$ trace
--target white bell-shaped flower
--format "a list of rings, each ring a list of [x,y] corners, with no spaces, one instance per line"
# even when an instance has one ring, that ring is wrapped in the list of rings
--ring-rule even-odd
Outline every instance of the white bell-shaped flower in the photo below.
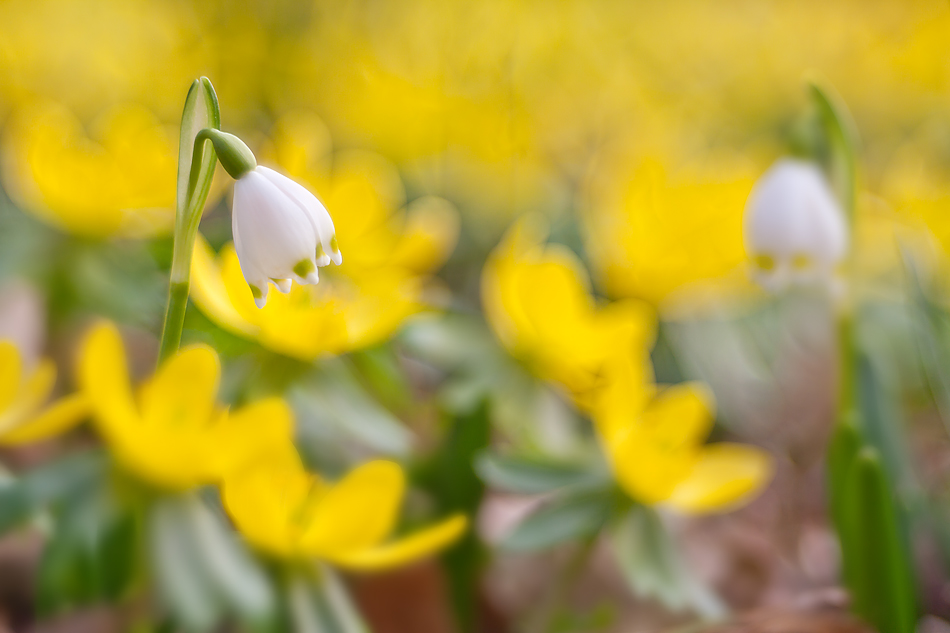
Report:
[[[233,240],[243,274],[250,287],[258,308],[265,305],[268,292],[268,282],[273,282],[282,293],[289,292],[292,281],[302,284],[316,284],[319,280],[317,269],[332,262],[338,265],[342,263],[342,256],[338,247],[333,223],[328,211],[315,195],[296,182],[266,167],[256,166],[239,177],[235,184],[232,218]]]
[[[744,226],[745,245],[753,263],[753,276],[763,286],[775,292],[792,285],[820,284],[832,288],[837,267],[847,251],[848,235],[844,214],[820,169],[814,163],[795,159],[780,159],[761,177],[752,190],[745,209]]]

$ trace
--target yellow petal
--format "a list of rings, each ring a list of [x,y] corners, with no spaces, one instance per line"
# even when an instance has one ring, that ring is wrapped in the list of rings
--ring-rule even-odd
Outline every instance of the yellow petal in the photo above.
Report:
[[[45,409],[37,417],[25,421],[0,435],[0,444],[9,445],[19,445],[44,440],[57,435],[71,428],[83,420],[89,415],[90,407],[87,398],[81,394],[76,394],[61,399]]]
[[[17,426],[36,413],[47,400],[54,386],[56,377],[56,367],[49,359],[43,359],[37,366],[23,384],[6,410],[0,413],[0,433]]]
[[[0,341],[0,415],[11,404],[20,388],[22,367],[22,362],[18,349],[11,341]]]
[[[291,557],[296,553],[297,522],[304,507],[308,496],[319,481],[307,473],[292,445],[288,445],[282,450],[276,450],[249,467],[242,470],[229,473],[222,484],[222,498],[228,513],[243,536],[256,547],[281,557]]]
[[[199,345],[182,350],[164,362],[153,377],[144,384],[141,390],[141,411],[144,422],[157,428],[164,428],[170,431],[185,431],[206,428],[212,420],[220,373],[220,365],[217,355],[210,347]]]
[[[401,467],[393,461],[376,460],[362,465],[353,470],[337,483],[329,488],[316,504],[308,520],[301,544],[303,552],[323,558],[342,553],[365,549],[373,546],[385,538],[393,529],[404,493],[405,478]]]
[[[671,506],[683,512],[700,513],[729,510],[750,501],[770,481],[774,468],[770,455],[757,448],[740,444],[718,443],[704,448],[688,477],[678,484],[667,501]]]
[[[668,498],[676,488],[690,473],[699,457],[701,449],[700,443],[711,426],[710,397],[707,390],[696,384],[684,384],[668,388],[658,396],[637,420],[632,421],[626,428],[605,439],[605,445],[619,483],[633,498],[647,504],[655,504]]]
[[[193,281],[191,293],[192,300],[210,319],[223,328],[238,335],[253,337],[259,329],[255,321],[247,317],[255,315],[251,310],[256,310],[251,293],[242,275],[238,280],[241,286],[234,290],[246,292],[247,301],[239,307],[235,305],[225,276],[211,248],[199,233],[196,240],[193,255],[191,272]],[[220,258],[222,262],[236,263],[237,257],[230,243],[222,251]]]
[[[133,398],[125,358],[124,347],[118,331],[112,323],[104,322],[93,327],[86,336],[81,349],[78,373],[78,378],[81,389],[89,399],[94,418],[107,438],[127,427],[139,423],[139,417]]]
[[[380,571],[405,565],[431,555],[449,546],[463,534],[467,527],[467,518],[461,515],[457,515],[435,525],[393,542],[378,546],[332,556],[327,560],[341,567],[356,571]]]
[[[270,453],[292,443],[293,435],[293,412],[283,399],[274,397],[260,400],[245,406],[235,412],[229,414],[222,423],[215,427],[213,443],[215,467],[218,475],[223,477],[237,469],[242,468],[259,456]]]

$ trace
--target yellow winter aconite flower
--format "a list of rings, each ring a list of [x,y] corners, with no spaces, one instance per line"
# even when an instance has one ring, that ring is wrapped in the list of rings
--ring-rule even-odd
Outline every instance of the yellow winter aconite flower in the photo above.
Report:
[[[158,487],[179,490],[217,482],[233,469],[241,467],[259,453],[291,442],[293,421],[289,406],[279,398],[262,399],[232,413],[215,402],[220,374],[219,360],[214,351],[204,346],[189,347],[170,358],[133,395],[121,336],[113,324],[104,323],[93,327],[84,340],[78,370],[80,384],[90,403],[95,422],[119,462],[130,471]]]
[[[18,445],[47,439],[65,431],[82,421],[90,413],[87,399],[81,393],[65,397],[50,404],[46,404],[55,383],[57,369],[51,361],[44,359],[31,371],[26,373],[19,351],[11,341],[0,341],[0,445]]]
[[[650,505],[663,503],[683,512],[700,513],[728,510],[751,500],[772,478],[772,462],[767,453],[754,447],[735,443],[702,444],[712,427],[713,397],[706,387],[697,383],[685,383],[658,390],[652,383],[644,383],[642,374],[625,359],[609,363],[607,386],[599,396],[593,416],[606,453],[618,483],[634,500]]]
[[[557,244],[544,244],[544,231],[526,219],[513,226],[489,258],[482,273],[482,303],[488,322],[499,339],[512,354],[527,361],[540,376],[560,383],[582,402],[599,383],[601,370],[605,361],[620,350],[643,349],[652,339],[655,328],[653,312],[643,303],[632,300],[619,301],[599,306],[591,294],[589,278],[581,263],[569,249]]]
[[[332,215],[340,250],[345,254],[342,266],[323,270],[319,284],[293,287],[288,295],[273,294],[262,309],[258,309],[240,271],[234,247],[229,243],[216,255],[199,237],[193,259],[193,300],[206,315],[222,327],[280,353],[306,360],[325,354],[338,354],[368,346],[388,338],[406,318],[426,307],[422,295],[429,273],[441,265],[453,249],[460,225],[455,207],[440,198],[426,197],[405,205],[406,195],[397,171],[380,157],[364,152],[351,152],[336,157],[330,172],[329,135],[322,123],[311,115],[295,115],[282,118],[275,131],[271,153],[286,172],[318,195]]]
[[[4,183],[17,203],[53,226],[75,234],[91,237],[146,237],[169,232],[174,222],[177,151],[175,141],[148,110],[134,106],[115,108],[104,115],[95,127],[92,137],[87,136],[80,122],[62,106],[46,104],[22,108],[7,126],[3,148]]]
[[[670,293],[695,283],[719,278],[742,266],[746,256],[742,241],[742,221],[745,205],[755,179],[740,167],[710,173],[671,175],[660,161],[652,160],[642,161],[631,173],[622,174],[606,186],[597,188],[587,220],[589,248],[594,265],[608,292],[615,296],[638,297],[659,305]]]
[[[290,445],[264,458],[251,467],[234,472],[225,479],[222,489],[224,503],[238,530],[254,545],[264,551],[286,559],[317,558],[347,569],[371,571],[401,566],[443,549],[455,541],[466,530],[467,520],[463,515],[457,515],[405,537],[389,541],[398,516],[405,488],[405,475],[398,464],[382,460],[372,461],[355,468],[340,480],[332,483],[306,471]]]

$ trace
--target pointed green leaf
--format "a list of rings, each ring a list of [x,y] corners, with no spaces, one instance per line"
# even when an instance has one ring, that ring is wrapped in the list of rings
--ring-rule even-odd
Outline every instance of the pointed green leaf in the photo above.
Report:
[[[539,460],[486,452],[479,455],[475,463],[476,471],[486,484],[503,491],[521,494],[538,494],[550,492],[564,488],[602,487],[610,481],[610,476],[606,469],[594,466]]]
[[[843,551],[854,558],[849,564],[853,610],[881,633],[910,633],[915,630],[916,608],[910,558],[899,534],[895,512],[895,503],[877,452],[871,448],[863,448],[854,459],[846,484],[846,528],[841,537],[850,541]]]
[[[205,76],[194,81],[186,97],[181,123],[176,204],[178,221],[182,221],[183,217],[194,215],[197,204],[203,205],[209,191],[215,167],[215,155],[209,143],[203,143],[198,155],[200,163],[193,169],[193,161],[195,154],[195,139],[201,130],[207,128],[220,128],[220,113],[217,97],[211,82]],[[202,209],[197,209],[198,214]]]
[[[725,616],[726,610],[722,602],[688,570],[660,517],[652,508],[636,505],[612,528],[611,535],[618,563],[624,576],[632,590],[640,597],[656,599],[669,609],[676,611],[690,609],[709,619],[719,618]]]
[[[852,118],[844,102],[830,87],[812,79],[809,83],[810,93],[817,107],[828,144],[829,154],[826,158],[826,165],[832,184],[849,220],[849,225],[853,225],[856,190],[856,163],[855,156],[858,139],[857,130]]]
[[[549,502],[523,520],[500,544],[503,549],[511,551],[533,551],[543,549],[569,541],[592,537],[603,528],[610,516],[614,502],[614,490],[607,490],[565,494]]]
[[[188,631],[208,631],[219,621],[223,613],[223,606],[211,584],[198,563],[200,555],[192,534],[187,500],[180,497],[170,497],[157,502],[150,513],[149,534],[150,558],[159,595],[175,621]]]

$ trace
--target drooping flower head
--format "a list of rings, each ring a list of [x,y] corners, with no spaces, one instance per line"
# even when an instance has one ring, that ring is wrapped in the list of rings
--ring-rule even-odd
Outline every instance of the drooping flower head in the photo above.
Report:
[[[267,167],[259,166],[249,148],[238,137],[213,129],[205,129],[197,138],[212,141],[219,160],[227,172],[236,180],[232,213],[232,230],[235,248],[244,275],[259,309],[266,304],[269,283],[273,283],[281,293],[289,293],[293,281],[302,284],[316,284],[319,280],[317,269],[330,263],[342,264],[342,256],[336,240],[333,222],[326,208],[315,195],[293,180]]]
[[[753,261],[753,275],[760,284],[772,290],[780,290],[788,286],[831,282],[836,268],[846,253],[848,238],[844,215],[818,165],[806,161],[794,159],[781,159],[764,174],[752,190],[746,206],[744,229],[746,248]]]

